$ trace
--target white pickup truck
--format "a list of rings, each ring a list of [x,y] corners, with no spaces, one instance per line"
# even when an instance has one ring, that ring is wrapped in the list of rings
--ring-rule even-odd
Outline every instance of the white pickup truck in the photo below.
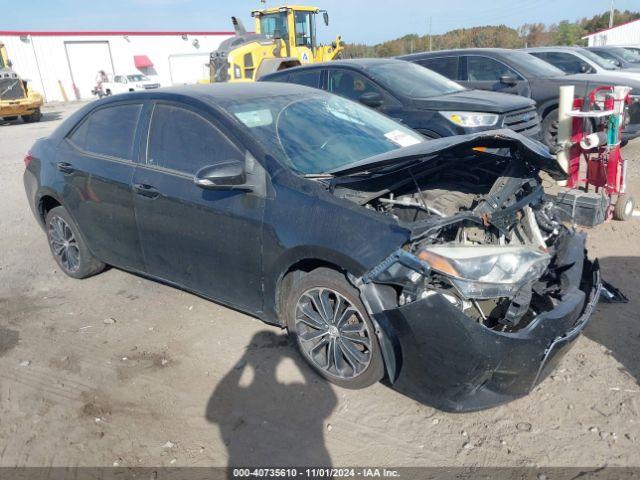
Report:
[[[102,92],[106,95],[110,95],[128,92],[139,91],[159,88],[161,84],[157,81],[153,81],[146,76],[141,74],[130,74],[128,75],[115,75],[111,77],[109,82],[104,82],[102,85]]]

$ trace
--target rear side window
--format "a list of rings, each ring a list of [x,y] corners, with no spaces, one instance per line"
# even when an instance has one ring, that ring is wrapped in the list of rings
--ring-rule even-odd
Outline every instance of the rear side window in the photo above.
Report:
[[[416,61],[416,63],[425,67],[450,79],[454,80],[458,79],[458,57],[440,57],[438,58],[429,58]]]
[[[311,87],[315,88],[319,88],[320,82],[320,77],[321,69],[310,69],[312,70],[294,72],[289,75],[288,82]]]
[[[147,158],[147,164],[164,168],[192,175],[205,166],[211,165],[231,159],[242,159],[242,155],[234,145],[209,121],[195,112],[179,107],[167,105],[156,105],[153,114],[150,128]]]
[[[137,124],[142,108],[142,104],[127,104],[125,105],[118,105],[102,108],[91,113],[86,117],[79,127],[75,129],[69,137],[70,141],[76,146],[86,152],[129,160],[134,160],[134,141]]]

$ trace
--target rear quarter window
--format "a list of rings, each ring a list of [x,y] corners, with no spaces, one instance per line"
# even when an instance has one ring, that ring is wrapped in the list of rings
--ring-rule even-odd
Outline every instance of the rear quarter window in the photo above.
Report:
[[[142,108],[142,104],[127,104],[104,107],[92,112],[82,120],[78,127],[73,130],[67,139],[74,145],[85,152],[128,160],[134,160],[134,141],[136,129]]]

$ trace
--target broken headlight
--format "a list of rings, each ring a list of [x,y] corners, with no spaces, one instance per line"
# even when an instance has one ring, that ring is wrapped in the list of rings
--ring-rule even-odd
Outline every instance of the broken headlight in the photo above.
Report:
[[[430,268],[446,276],[463,297],[469,299],[486,299],[500,297],[512,297],[526,284],[538,279],[546,269],[550,260],[549,254],[535,248],[503,246],[499,247],[487,246],[431,246],[418,253],[418,258],[429,264]]]
[[[454,124],[466,127],[488,127],[496,125],[499,119],[499,115],[489,113],[477,112],[451,111],[443,111],[439,113]]]

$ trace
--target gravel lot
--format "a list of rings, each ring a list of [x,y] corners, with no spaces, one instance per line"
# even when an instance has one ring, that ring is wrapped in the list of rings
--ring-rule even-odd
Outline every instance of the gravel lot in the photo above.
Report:
[[[198,297],[115,269],[84,281],[75,281],[60,272],[50,255],[44,235],[29,211],[22,184],[23,156],[35,139],[51,132],[78,104],[48,106],[41,124],[12,123],[0,126],[0,163],[2,167],[0,213],[0,466],[225,466],[229,464],[298,465],[455,466],[640,466],[640,285],[640,221],[611,222],[590,232],[590,253],[600,257],[605,278],[623,290],[632,301],[625,305],[600,304],[589,327],[552,376],[526,398],[490,410],[471,414],[446,414],[408,399],[381,384],[359,391],[342,390],[321,380],[303,364],[281,330]],[[626,158],[632,158],[629,188],[640,196],[640,140],[624,148]]]

